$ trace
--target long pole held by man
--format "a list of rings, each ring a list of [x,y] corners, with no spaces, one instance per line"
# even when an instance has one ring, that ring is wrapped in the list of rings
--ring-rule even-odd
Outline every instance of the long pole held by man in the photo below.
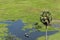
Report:
[[[47,26],[50,25],[50,22],[52,19],[50,12],[46,11],[44,11],[41,16],[40,19],[40,20],[46,27],[46,40],[48,40],[48,36],[47,31],[48,31]]]
[[[47,32],[48,30],[46,25],[46,40],[48,40],[48,36]]]

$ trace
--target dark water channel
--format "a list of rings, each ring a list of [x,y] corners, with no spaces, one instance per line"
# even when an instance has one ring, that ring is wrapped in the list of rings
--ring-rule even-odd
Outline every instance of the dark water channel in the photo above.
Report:
[[[44,36],[45,36],[45,32],[41,32],[35,31],[37,32],[32,32],[32,33],[28,35],[31,37],[27,38],[23,35],[26,35],[24,34],[30,31],[30,30],[34,30],[32,29],[28,29],[25,31],[24,31],[21,29],[25,26],[24,23],[20,20],[18,20],[14,22],[13,21],[9,21],[1,22],[0,23],[1,24],[5,23],[3,24],[7,23],[5,24],[11,24],[8,26],[9,32],[10,34],[11,32],[11,34],[16,36],[17,37],[21,38],[23,40],[34,40],[39,37]],[[51,35],[57,33],[59,31],[50,31],[49,30],[48,35]],[[55,26],[55,25],[54,24],[54,26]],[[57,24],[57,26],[58,26],[58,25]]]

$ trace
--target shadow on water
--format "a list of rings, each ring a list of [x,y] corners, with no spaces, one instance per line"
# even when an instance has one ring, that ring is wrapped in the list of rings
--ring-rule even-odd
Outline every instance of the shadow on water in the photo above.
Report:
[[[33,32],[30,34],[28,35],[31,37],[27,38],[23,35],[26,35],[24,34],[30,31],[30,30],[34,30],[32,29],[28,29],[25,31],[24,31],[21,29],[25,26],[24,23],[20,20],[18,20],[14,22],[10,21],[2,22],[3,23],[12,24],[8,26],[9,32],[10,33],[13,35],[15,35],[17,37],[22,38],[22,40],[34,40],[39,37],[44,36],[45,36],[45,32],[40,32],[36,31],[38,32]],[[48,35],[51,35],[57,33],[59,31],[50,31],[49,30]]]

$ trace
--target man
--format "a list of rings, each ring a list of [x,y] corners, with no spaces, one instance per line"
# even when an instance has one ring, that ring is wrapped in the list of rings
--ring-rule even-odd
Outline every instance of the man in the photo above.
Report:
[[[41,15],[40,19],[43,24],[47,26],[50,25],[50,21],[52,20],[51,14],[47,11],[46,12],[44,11]]]

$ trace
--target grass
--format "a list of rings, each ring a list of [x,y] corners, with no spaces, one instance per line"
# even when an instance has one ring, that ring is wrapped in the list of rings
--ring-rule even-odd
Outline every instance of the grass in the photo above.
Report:
[[[48,35],[48,40],[60,40],[60,32],[57,33],[49,36]],[[35,40],[45,40],[45,37],[43,35],[42,37],[39,37]]]
[[[55,34],[54,34],[50,36],[49,35],[49,40],[60,40],[60,32],[59,32]]]
[[[38,22],[39,24],[40,21],[39,18],[40,18],[40,13],[42,13],[42,11],[47,10],[50,11],[52,14],[53,19],[60,19],[60,0],[0,0],[0,21],[5,21],[5,20],[19,20],[19,19],[22,20],[24,23],[35,23],[35,22]],[[27,29],[32,28],[32,24],[26,25],[23,30]],[[3,32],[3,30],[5,30],[5,28],[3,28],[3,30],[2,29],[0,29],[1,32]],[[42,28],[42,30],[46,28]],[[49,29],[52,30],[49,28]],[[29,27],[28,27],[29,26]],[[2,30],[2,31],[1,30]],[[3,35],[3,34],[2,35]]]
[[[5,38],[8,34],[6,33],[8,33],[8,29],[6,28],[7,24],[0,24],[0,40],[4,40],[4,36]]]
[[[42,13],[42,11],[47,10],[48,10],[52,13],[53,19],[60,19],[59,15],[60,17],[60,8],[59,4],[60,6],[59,2],[60,4],[59,0],[56,1],[52,0],[0,0],[0,21],[11,20],[19,20],[19,19],[23,21],[25,23],[31,23],[40,22],[39,17],[40,19],[40,13]],[[33,24],[28,24],[31,26]],[[28,25],[27,24],[27,26],[28,26]]]
[[[60,11],[59,2],[60,4],[59,0],[56,1],[52,0],[0,0],[0,17],[1,21],[4,20],[16,20],[20,19],[24,21],[25,22],[36,22],[34,21],[39,20],[40,13],[44,10],[49,10],[52,14],[55,19],[60,19],[60,16],[59,18],[60,14]],[[59,16],[57,16],[58,14]]]
[[[39,37],[35,40],[45,40],[45,37],[43,35],[42,37]]]

